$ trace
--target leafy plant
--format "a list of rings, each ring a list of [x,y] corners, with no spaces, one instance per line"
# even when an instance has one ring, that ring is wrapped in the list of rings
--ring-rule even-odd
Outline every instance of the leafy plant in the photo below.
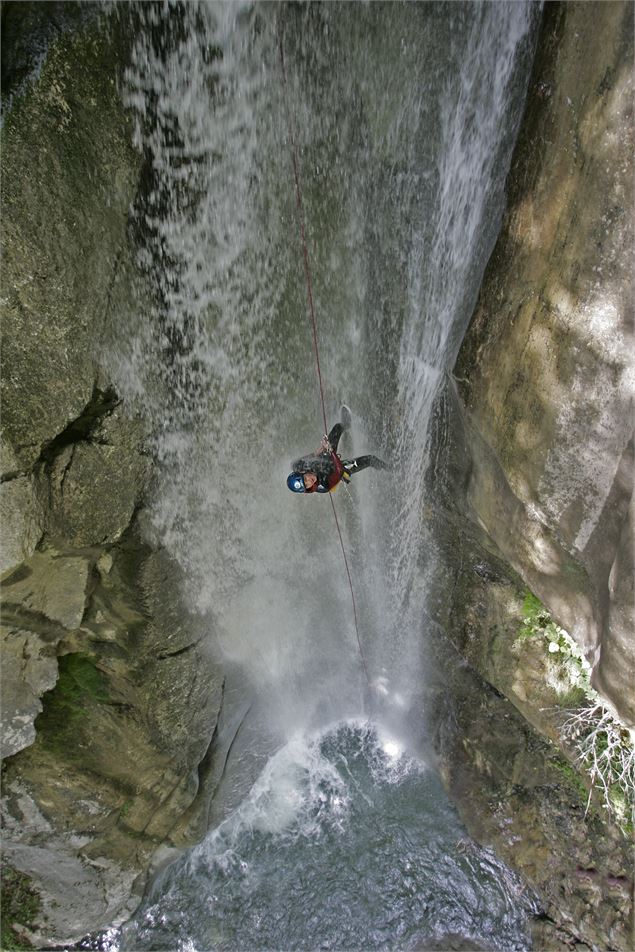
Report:
[[[635,747],[631,733],[623,726],[615,713],[593,688],[590,681],[591,669],[575,641],[554,622],[545,606],[530,592],[526,592],[523,604],[523,623],[519,634],[521,638],[542,638],[547,655],[546,664],[548,682],[558,694],[560,708],[567,712],[560,728],[561,738],[574,750],[576,763],[588,772],[591,783],[587,810],[594,790],[599,790],[605,808],[625,831],[632,831],[635,820]]]

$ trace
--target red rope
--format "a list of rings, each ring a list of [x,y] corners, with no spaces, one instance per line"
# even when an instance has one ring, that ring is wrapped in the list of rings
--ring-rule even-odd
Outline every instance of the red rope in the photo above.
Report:
[[[279,48],[283,82],[285,109],[291,149],[295,188],[296,204],[298,215],[306,281],[313,340],[325,435],[328,431],[324,392],[319,353],[317,326],[313,297],[311,272],[305,226],[299,170],[297,147],[288,100],[287,80],[284,53],[282,27],[280,23],[279,28]],[[360,658],[366,679],[370,687],[370,680],[361,644],[353,585],[342,534],[332,494],[330,499],[351,594],[354,622]]]
[[[353,611],[354,622],[360,658],[366,679],[370,687],[370,680],[362,648],[358,624],[355,598],[352,580],[345,549],[343,539],[337,514],[334,503],[333,496],[329,494],[330,499],[341,548],[349,584],[351,596]]]

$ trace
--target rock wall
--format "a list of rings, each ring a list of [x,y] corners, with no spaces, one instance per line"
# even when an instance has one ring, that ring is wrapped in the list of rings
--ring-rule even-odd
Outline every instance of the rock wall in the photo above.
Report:
[[[477,525],[471,524],[449,496],[438,508],[437,539],[440,560],[447,567],[440,584],[453,595],[449,606],[441,613],[434,641],[437,676],[428,705],[440,772],[470,834],[517,870],[537,897],[542,913],[532,927],[535,949],[610,949],[629,952],[633,941],[633,875],[631,838],[609,818],[586,772],[577,766],[574,752],[561,738],[559,729],[564,719],[563,699],[550,678],[552,662],[541,639],[521,637],[526,586]],[[456,421],[454,449],[446,471],[451,482],[469,474],[459,427]]]
[[[483,526],[502,554],[577,641],[594,667],[594,684],[611,701],[625,723],[635,727],[635,643],[633,639],[632,529],[634,352],[633,347],[633,7],[629,2],[548,4],[524,122],[508,180],[508,211],[486,274],[476,310],[453,372],[464,407],[473,464],[466,495],[474,519]]]
[[[136,301],[134,249],[127,218],[139,185],[142,158],[131,147],[131,132],[116,87],[130,30],[121,11],[114,10],[105,23],[96,7],[79,14],[77,4],[3,4],[3,89],[14,93],[3,134],[2,219],[3,238],[2,509],[3,850],[5,863],[28,876],[40,900],[38,913],[21,932],[39,947],[72,943],[91,931],[121,922],[138,902],[148,866],[160,847],[177,848],[203,834],[211,775],[220,771],[212,741],[223,694],[223,678],[208,647],[210,635],[181,603],[179,571],[161,552],[153,551],[144,540],[144,501],[153,475],[146,422],[130,414],[101,367],[106,325],[121,325]]]
[[[508,206],[473,317],[451,377],[437,408],[437,464],[434,474],[434,520],[440,566],[433,598],[439,625],[436,642],[441,684],[430,708],[442,776],[470,832],[520,871],[545,909],[533,932],[537,949],[628,949],[634,948],[632,836],[610,818],[560,730],[568,700],[553,686],[554,663],[541,639],[521,637],[528,589],[548,606],[555,620],[577,640],[593,667],[593,682],[629,727],[635,723],[635,656],[632,579],[633,331],[633,6],[626,3],[549,3],[545,7],[525,113],[507,184]]]

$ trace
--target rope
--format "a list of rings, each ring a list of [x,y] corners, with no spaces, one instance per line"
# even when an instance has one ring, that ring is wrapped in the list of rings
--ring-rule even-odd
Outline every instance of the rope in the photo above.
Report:
[[[312,288],[312,282],[308,248],[306,237],[305,222],[299,171],[298,152],[288,100],[287,75],[284,54],[282,25],[280,20],[278,36],[284,95],[284,103],[291,150],[295,188],[296,206],[298,214],[302,249],[315,357],[325,434],[328,430],[323,381],[320,362],[317,327]],[[329,494],[350,590],[354,623],[360,659],[364,674],[370,688],[370,679],[361,644],[353,584],[339,521],[334,502],[333,496]]]
[[[355,598],[352,580],[345,549],[341,530],[332,495],[329,495],[333,513],[338,534],[349,585],[353,610],[354,623],[360,659],[368,685],[370,686],[370,680],[362,648],[358,624]]]

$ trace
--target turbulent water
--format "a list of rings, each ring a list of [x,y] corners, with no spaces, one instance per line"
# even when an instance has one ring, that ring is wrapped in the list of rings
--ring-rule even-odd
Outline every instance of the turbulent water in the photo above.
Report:
[[[436,396],[460,344],[500,219],[504,181],[522,108],[538,7],[529,3],[427,3],[326,4],[216,3],[143,6],[123,97],[136,118],[135,142],[145,155],[144,189],[135,211],[140,267],[151,294],[119,330],[109,360],[120,388],[154,424],[160,477],[152,510],[152,532],[183,569],[190,601],[209,621],[210,642],[234,677],[237,708],[252,705],[245,736],[229,760],[225,818],[201,845],[157,881],[147,904],[121,938],[122,948],[426,948],[450,935],[470,937],[488,948],[524,948],[524,907],[512,876],[488,852],[455,846],[464,836],[432,772],[396,750],[420,750],[425,730],[427,591],[436,556],[425,518],[431,414]],[[329,500],[291,495],[285,485],[290,460],[317,448],[323,428],[294,188],[293,152],[297,155],[329,426],[347,403],[355,421],[340,445],[344,456],[373,451],[392,463],[393,473],[365,471],[335,495],[358,610],[358,630]],[[371,685],[364,675],[357,633]]]
[[[123,932],[122,948],[145,950],[191,950],[444,948],[517,950],[528,947],[523,923],[532,907],[518,879],[503,867],[489,851],[479,849],[466,838],[433,773],[405,756],[394,741],[362,724],[345,724],[312,738],[289,741],[269,762],[245,802],[182,862],[171,867],[156,881],[142,913]]]

